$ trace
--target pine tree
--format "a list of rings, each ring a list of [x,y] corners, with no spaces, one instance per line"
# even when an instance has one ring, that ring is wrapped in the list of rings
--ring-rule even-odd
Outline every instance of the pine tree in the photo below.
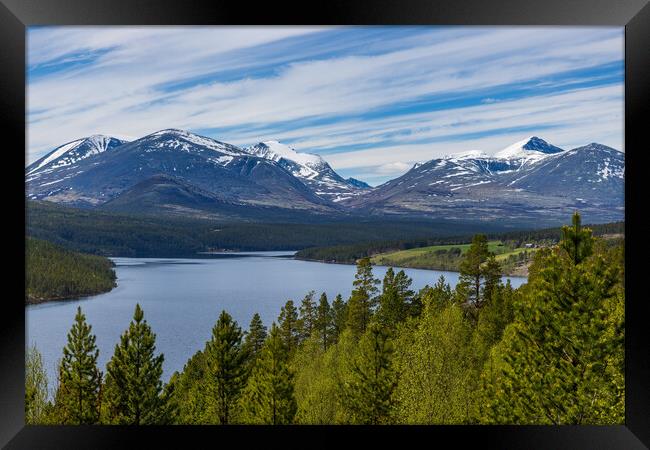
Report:
[[[248,361],[249,374],[260,353],[267,336],[267,329],[264,325],[258,313],[255,313],[250,323],[248,332],[245,335],[243,347],[244,353],[247,355]]]
[[[350,378],[343,382],[341,389],[341,402],[348,411],[354,424],[385,424],[390,422],[396,403],[394,394],[398,379],[392,363],[393,347],[388,335],[378,324],[372,323],[359,342],[360,356],[353,361],[350,368],[351,374]]]
[[[379,301],[379,307],[377,311],[376,318],[377,322],[387,329],[393,329],[407,318],[413,307],[414,292],[409,289],[412,282],[401,269],[396,275],[391,267],[387,271],[383,281],[382,292]]]
[[[357,263],[357,271],[353,284],[354,288],[348,301],[347,316],[347,326],[357,337],[362,335],[369,323],[372,313],[377,301],[375,296],[378,290],[376,285],[380,283],[372,274],[372,265],[368,257],[360,259]]]
[[[332,312],[327,297],[326,293],[323,292],[320,297],[316,315],[315,328],[317,332],[319,341],[321,342],[323,350],[327,350],[328,346],[332,343],[333,324],[332,323]]]
[[[233,417],[233,411],[246,380],[246,355],[242,348],[242,332],[238,325],[227,312],[223,310],[212,332],[212,337],[206,346],[205,353],[207,364],[207,374],[208,388],[215,402],[215,411],[220,424],[229,424]]]
[[[258,424],[289,424],[293,422],[297,410],[297,406],[294,394],[294,375],[289,367],[289,353],[280,329],[273,323],[268,338],[265,343],[253,373],[249,379],[243,398],[249,421]]]
[[[110,423],[134,425],[155,424],[165,424],[168,420],[165,414],[167,410],[165,406],[166,399],[163,395],[163,384],[161,380],[164,355],[155,356],[155,335],[144,318],[144,314],[139,304],[136,304],[134,315],[128,329],[123,333],[111,359],[107,365],[106,386],[106,421]]]
[[[297,311],[292,300],[288,300],[282,308],[278,318],[280,335],[289,352],[292,353],[298,345],[300,338],[300,325]]]
[[[468,303],[479,309],[482,304],[482,290],[484,274],[482,266],[487,260],[491,253],[489,251],[487,237],[482,234],[478,234],[473,237],[470,247],[465,254],[459,268],[460,269],[459,286],[467,292]]]
[[[574,217],[574,229],[566,234],[556,251],[539,252],[520,300],[515,303],[514,321],[506,329],[502,340],[494,352],[494,362],[485,373],[486,384],[485,419],[491,423],[540,424],[608,424],[621,423],[624,419],[624,394],[622,357],[623,339],[623,292],[619,266],[600,254],[590,255],[594,244],[590,233],[579,229],[579,218]]]
[[[99,353],[96,344],[96,336],[91,333],[92,327],[86,323],[85,316],[78,307],[74,323],[67,337],[68,342],[63,350],[63,356],[59,368],[59,383],[55,397],[55,405],[57,421],[61,424],[95,424],[99,421],[100,401],[100,395],[102,375],[96,364]]]
[[[571,227],[564,225],[562,228],[562,239],[559,246],[570,256],[574,264],[578,264],[581,262],[591,254],[593,250],[593,242],[591,229],[581,227],[581,218],[578,212],[575,212],[572,217],[572,225]]]
[[[300,341],[303,341],[309,338],[312,334],[314,330],[317,314],[316,305],[313,299],[315,292],[312,290],[304,297],[301,303],[300,310],[299,326],[300,330]]]
[[[26,350],[25,383],[25,422],[28,424],[45,424],[47,415],[51,406],[48,399],[48,384],[47,375],[44,369],[43,364],[42,357],[35,345]]]
[[[345,301],[343,301],[341,294],[337,294],[336,298],[332,303],[331,311],[332,317],[332,336],[333,342],[338,341],[339,337],[345,328],[347,320],[347,305]]]

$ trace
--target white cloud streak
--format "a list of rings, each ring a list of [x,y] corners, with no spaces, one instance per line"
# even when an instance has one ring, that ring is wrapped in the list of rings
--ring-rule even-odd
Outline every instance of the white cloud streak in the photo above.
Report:
[[[28,37],[29,66],[37,73],[65,60],[83,61],[92,55],[92,61],[32,78],[28,86],[28,137],[30,162],[63,142],[94,133],[142,136],[162,128],[202,129],[232,127],[231,133],[214,137],[241,145],[274,138],[289,141],[299,149],[325,154],[334,168],[387,176],[400,174],[406,166],[444,153],[475,148],[493,152],[522,137],[521,133],[503,133],[504,128],[541,127],[539,134],[555,144],[569,147],[597,141],[622,149],[623,87],[619,84],[582,89],[563,88],[563,92],[551,94],[534,93],[517,100],[500,100],[488,94],[479,106],[447,107],[441,110],[385,116],[347,118],[434,96],[460,95],[527,82],[573,70],[581,70],[621,61],[623,54],[623,29],[602,28],[522,27],[434,28],[419,40],[409,37],[390,43],[390,49],[369,54],[331,51],[327,56],[286,55],[283,60],[258,46],[322,35],[325,42],[336,30],[320,27],[73,27],[30,30]],[[308,119],[328,119],[329,124],[288,128],[287,124]],[[368,149],[336,153],[337,147],[372,146]],[[234,70],[238,75],[219,80],[218,74]],[[190,80],[187,85],[171,90],[166,85]],[[273,66],[261,76],[254,70],[266,64]]]

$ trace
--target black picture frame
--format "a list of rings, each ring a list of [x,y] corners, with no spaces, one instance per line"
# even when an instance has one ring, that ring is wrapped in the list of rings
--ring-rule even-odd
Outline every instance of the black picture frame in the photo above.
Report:
[[[0,332],[0,444],[9,448],[125,448],[142,438],[155,440],[167,447],[178,441],[194,446],[197,438],[208,438],[211,446],[225,445],[226,439],[235,438],[238,446],[248,446],[251,439],[261,439],[264,446],[293,445],[307,446],[303,432],[320,434],[308,445],[333,445],[350,439],[349,435],[377,442],[396,435],[405,443],[433,446],[446,441],[461,445],[471,441],[483,448],[572,448],[617,448],[634,449],[650,447],[650,342],[646,314],[648,298],[641,295],[647,242],[643,234],[643,152],[649,151],[646,137],[650,95],[650,6],[646,0],[504,0],[497,2],[474,0],[436,1],[432,0],[318,1],[295,3],[266,2],[253,5],[236,1],[58,0],[0,0],[0,123],[4,164],[5,200],[10,199],[15,210],[5,216],[5,243],[14,243],[9,257],[15,276],[5,271],[5,285],[13,288],[5,294]],[[25,27],[39,25],[209,25],[320,25],[349,24],[532,25],[625,26],[625,136],[626,164],[625,200],[626,268],[626,403],[625,426],[463,426],[355,427],[339,426],[317,427],[142,427],[138,428],[99,426],[24,426],[24,377],[25,311],[21,300],[24,290],[24,242],[14,238],[24,232],[25,205],[24,176],[17,147],[25,148]]]

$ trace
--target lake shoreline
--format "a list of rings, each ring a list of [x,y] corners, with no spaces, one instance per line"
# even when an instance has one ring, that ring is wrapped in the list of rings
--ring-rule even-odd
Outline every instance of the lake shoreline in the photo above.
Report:
[[[390,267],[402,269],[411,269],[435,271],[442,271],[458,273],[460,271],[443,267],[423,266],[388,265],[382,264],[373,264],[373,266],[384,267]],[[511,271],[502,271],[501,275],[505,277],[521,277],[528,278],[528,266],[522,267],[516,267]],[[328,264],[350,265],[354,266],[357,262],[344,262],[332,260],[331,261],[297,257],[292,258],[301,261],[314,262]]]

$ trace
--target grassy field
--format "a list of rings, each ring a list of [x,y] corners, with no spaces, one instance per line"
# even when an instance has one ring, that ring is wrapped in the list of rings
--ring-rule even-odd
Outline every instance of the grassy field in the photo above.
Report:
[[[471,244],[453,244],[451,245],[437,245],[375,255],[370,259],[373,264],[388,266],[429,269],[457,271],[463,255],[469,248]],[[520,267],[522,262],[528,259],[538,249],[522,248],[511,248],[499,240],[488,241],[488,249],[497,255],[496,259],[501,263],[505,274],[524,274]]]

